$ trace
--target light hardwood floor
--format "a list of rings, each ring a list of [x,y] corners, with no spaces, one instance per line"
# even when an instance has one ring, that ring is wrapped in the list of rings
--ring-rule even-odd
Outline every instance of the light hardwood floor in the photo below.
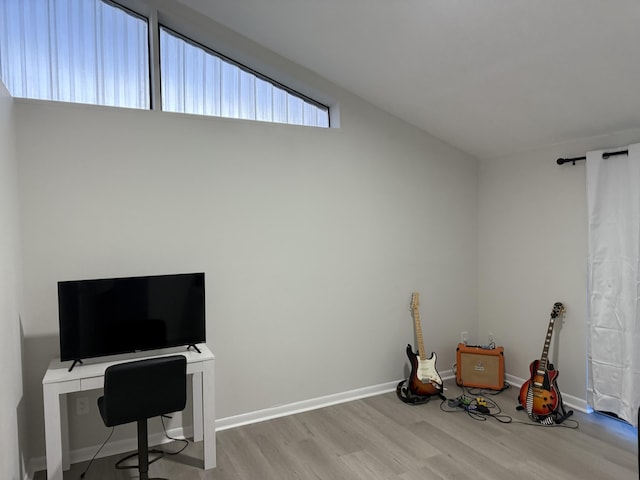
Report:
[[[437,398],[424,405],[405,405],[392,393],[367,398],[290,416],[218,432],[217,469],[202,471],[202,444],[192,443],[179,455],[165,457],[151,466],[150,476],[189,480],[292,480],[296,479],[395,480],[499,480],[528,479],[625,480],[638,479],[637,431],[622,422],[596,414],[587,415],[577,412],[561,426],[535,426],[524,412],[516,411],[518,387],[512,388],[495,396],[486,396],[502,409],[502,414],[513,418],[512,423],[501,423],[494,417],[475,418],[464,412],[449,413],[450,408]],[[123,479],[138,478],[135,470],[114,470],[118,456],[97,459],[84,479]],[[64,479],[78,479],[88,462],[82,462],[65,472]],[[447,381],[446,397],[455,398],[462,392],[452,381]],[[44,480],[44,472],[38,472],[33,480]],[[578,421],[578,429],[567,429]],[[163,445],[168,450],[180,445]]]

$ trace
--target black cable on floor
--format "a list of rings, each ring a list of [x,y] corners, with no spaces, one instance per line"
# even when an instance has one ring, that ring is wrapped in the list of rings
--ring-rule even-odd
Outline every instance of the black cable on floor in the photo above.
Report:
[[[82,480],[86,474],[87,473],[96,457],[109,440],[113,434],[115,429],[116,428],[112,426],[111,431],[105,440],[100,447],[96,452],[90,461],[87,467],[84,471],[80,476]]]

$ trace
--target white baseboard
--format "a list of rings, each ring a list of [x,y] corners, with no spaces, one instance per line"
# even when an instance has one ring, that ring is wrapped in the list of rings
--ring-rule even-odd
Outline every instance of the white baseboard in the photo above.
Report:
[[[260,410],[239,415],[222,418],[216,421],[216,431],[220,431],[245,425],[250,424],[321,408],[337,404],[395,391],[398,384],[401,379],[386,383],[362,388],[339,393],[315,398]],[[439,372],[442,378],[446,380],[453,377],[453,370],[448,370],[443,372]]]
[[[347,391],[269,408],[238,415],[217,419],[215,423],[216,431],[220,431],[245,425],[304,412],[394,391],[400,379],[394,381]],[[135,437],[107,443],[99,454],[97,458],[119,454],[135,450],[137,446],[137,441]],[[72,464],[90,460],[100,445],[96,445],[76,450],[70,451],[70,460]],[[562,397],[565,405],[585,413],[589,413],[586,400],[569,395],[563,394]],[[35,472],[46,469],[46,457],[31,458],[25,480],[31,480]],[[171,437],[180,438],[192,436],[192,426],[184,429],[180,428],[171,429],[168,433]],[[163,433],[156,433],[149,436],[149,445],[157,445],[169,442]],[[505,379],[515,388],[523,384],[526,380],[507,374]],[[455,375],[453,370],[447,370],[439,373],[443,380],[453,379]]]
[[[373,386],[356,389],[344,392],[278,406],[238,415],[223,418],[216,420],[216,431],[220,431],[241,426],[299,413],[367,397],[395,391],[397,385],[400,380],[390,382]]]
[[[135,451],[137,448],[137,437],[108,442],[97,455],[96,458],[100,458],[113,455],[118,455],[127,452]],[[90,460],[101,445],[96,445],[69,451],[70,464],[74,464]],[[25,480],[32,480],[36,472],[46,470],[46,457],[38,457],[30,460],[28,468],[25,476]],[[170,437],[181,439],[192,436],[192,427],[190,426],[185,428],[179,427],[166,431]],[[168,443],[172,441],[162,432],[149,434],[148,444],[152,446]]]
[[[37,471],[41,471],[46,469],[46,457],[36,457],[38,458],[33,458],[29,460],[27,471],[25,475],[25,480],[32,480],[34,476]]]

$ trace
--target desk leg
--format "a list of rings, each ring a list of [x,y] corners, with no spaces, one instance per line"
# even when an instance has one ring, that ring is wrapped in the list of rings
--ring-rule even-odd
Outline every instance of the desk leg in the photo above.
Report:
[[[60,406],[61,430],[62,458],[62,466],[65,471],[70,469],[69,437],[69,424],[68,419],[67,398],[67,394],[63,393],[59,395]]]
[[[205,470],[211,469],[216,467],[216,442],[215,419],[215,373],[213,361],[206,361],[202,376],[203,388],[203,421],[202,425],[204,432],[204,466]]]
[[[45,426],[46,456],[47,474],[47,480],[63,480],[63,442],[61,428],[61,412],[60,393],[55,384],[43,385],[44,414]]]
[[[192,375],[192,389],[193,431],[194,441],[198,442],[203,440],[203,393],[202,389],[203,387],[202,382],[203,372],[199,372]]]

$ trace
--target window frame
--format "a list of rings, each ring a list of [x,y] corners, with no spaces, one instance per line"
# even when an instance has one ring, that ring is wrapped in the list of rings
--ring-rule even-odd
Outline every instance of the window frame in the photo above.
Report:
[[[314,74],[217,22],[213,19],[184,5],[167,0],[99,0],[108,5],[121,10],[146,22],[147,26],[148,96],[146,109],[162,111],[162,92],[160,38],[160,28],[165,29],[172,35],[208,53],[254,77],[256,82],[265,82],[284,93],[285,103],[290,104],[292,98],[303,104],[301,110],[303,120],[299,122],[287,117],[286,121],[277,120],[272,113],[264,116],[256,115],[253,120],[265,123],[322,128],[340,128],[340,107],[337,101],[317,86],[325,84],[320,78],[314,79]],[[325,116],[318,122],[314,121],[304,124],[304,113],[315,106],[313,113]],[[242,119],[242,115],[222,117],[233,119]]]
[[[183,41],[210,54],[231,65],[236,67],[242,71],[272,85],[303,102],[303,106],[307,103],[319,109],[324,111],[327,117],[327,126],[314,126],[317,128],[331,128],[331,108],[323,103],[312,98],[307,95],[264,74],[220,52],[177,31],[163,22],[157,21],[157,32],[158,52],[160,52],[160,31],[164,29],[165,31]],[[268,123],[314,127],[313,125],[307,125],[303,123],[281,122],[270,120],[265,120],[255,119],[252,121],[260,121]],[[158,61],[158,77],[162,79],[162,66],[159,58]],[[241,116],[215,115],[225,118],[245,119]],[[160,90],[158,105],[162,111],[161,92]]]
[[[147,110],[151,108],[151,96],[152,88],[149,77],[152,66],[149,57],[148,34],[149,22],[146,16],[137,11],[112,0],[94,0],[83,3],[81,9],[73,9],[73,15],[83,16],[80,21],[69,14],[71,3],[42,1],[42,3],[24,4],[12,12],[10,0],[3,0],[7,8],[3,10],[4,17],[15,36],[8,35],[1,40],[8,42],[2,47],[12,52],[0,60],[7,75],[4,79],[11,94],[26,99]],[[117,43],[123,25],[126,35],[131,34],[136,48],[119,49]],[[111,36],[102,35],[102,26],[111,19]],[[131,95],[123,88],[117,88],[125,82],[131,87],[128,91],[138,93]],[[74,43],[90,44],[88,48],[74,49]],[[33,20],[32,9],[37,9],[39,20]],[[20,71],[23,75],[12,75],[11,71]],[[13,55],[16,50],[20,52],[17,59]],[[16,45],[9,41],[16,38]],[[132,69],[131,61],[137,62]]]

